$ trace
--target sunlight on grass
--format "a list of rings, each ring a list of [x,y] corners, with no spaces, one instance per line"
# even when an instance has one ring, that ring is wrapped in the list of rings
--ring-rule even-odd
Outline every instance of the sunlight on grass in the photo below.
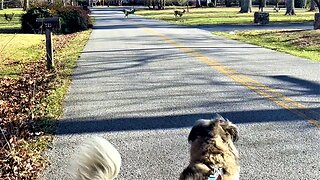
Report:
[[[176,18],[173,13],[174,7],[170,7],[165,10],[139,10],[136,14],[144,16],[149,18],[166,21],[170,23],[186,25],[199,25],[222,24],[249,24],[253,23],[253,17],[254,11],[258,11],[258,8],[253,8],[253,13],[239,13],[239,8],[192,8],[189,12],[184,14],[181,18]],[[285,11],[278,12],[274,12],[272,8],[265,8],[265,11],[270,13],[270,23],[293,22],[310,22],[314,20],[314,12],[309,12],[305,9],[296,9],[296,14],[298,15],[292,16],[284,16]]]
[[[69,87],[71,80],[70,78],[76,65],[77,60],[88,40],[92,30],[86,30],[88,31],[78,32],[76,38],[71,41],[70,44],[59,51],[55,54],[56,66],[56,70],[59,78],[59,86],[47,97],[46,101],[48,105],[46,112],[47,112],[47,118],[52,119],[57,119],[62,115],[63,109],[62,103],[65,95]]]
[[[21,72],[21,68],[23,64],[38,60],[45,55],[44,48],[44,39],[45,39],[44,35],[24,34],[0,34],[0,76],[7,75],[16,75]]]
[[[293,30],[289,31],[271,30],[256,30],[252,31],[247,31],[237,32],[234,34],[230,34],[226,32],[216,32],[212,34],[223,36],[232,39],[253,44],[267,48],[294,55],[300,57],[309,59],[320,62],[320,31],[312,30]]]

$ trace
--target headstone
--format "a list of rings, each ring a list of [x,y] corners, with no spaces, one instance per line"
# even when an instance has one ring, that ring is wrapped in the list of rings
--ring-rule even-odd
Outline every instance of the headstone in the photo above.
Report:
[[[320,29],[320,13],[315,13],[314,27],[315,31],[317,29]]]
[[[268,24],[269,22],[269,13],[267,12],[255,12],[254,15],[254,23],[259,24]]]

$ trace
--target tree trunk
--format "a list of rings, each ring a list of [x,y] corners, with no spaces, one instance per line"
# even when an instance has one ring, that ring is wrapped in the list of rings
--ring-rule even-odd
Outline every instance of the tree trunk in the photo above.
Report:
[[[196,7],[201,7],[201,0],[196,0]]]
[[[152,6],[155,11],[156,7],[155,9],[156,4],[155,6],[155,0],[152,0]]]
[[[294,0],[287,0],[286,5],[286,11],[285,15],[295,15],[294,2]]]
[[[160,2],[160,6],[162,7],[159,7],[159,9],[164,10],[165,8],[165,0],[159,0]]]
[[[259,0],[259,8],[260,12],[261,12],[265,11],[264,10],[263,11],[264,7],[266,7],[266,0]]]
[[[252,4],[252,0],[241,0],[241,6],[240,13],[251,13],[252,11],[251,12]]]
[[[316,10],[315,5],[316,5],[314,0],[311,0],[310,10],[308,11],[315,11]]]
[[[29,9],[29,0],[24,0],[23,10],[25,11]]]
[[[187,12],[189,12],[189,0],[187,0],[186,4]]]
[[[206,6],[209,7],[209,5],[211,2],[211,0],[206,0]]]
[[[226,7],[232,7],[232,0],[225,0],[225,3]]]
[[[4,0],[2,0],[1,3],[0,10],[3,10],[4,8]]]
[[[303,4],[303,8],[305,8],[306,10],[307,6],[307,0],[304,0]],[[311,0],[311,1],[312,1],[313,0]]]

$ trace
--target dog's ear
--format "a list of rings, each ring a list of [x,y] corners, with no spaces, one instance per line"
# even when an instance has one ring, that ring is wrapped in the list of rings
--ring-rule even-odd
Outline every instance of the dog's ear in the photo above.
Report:
[[[230,134],[233,141],[234,142],[236,142],[239,138],[238,129],[235,125],[230,122],[229,121],[229,125],[227,125],[225,131],[229,133]]]
[[[212,122],[213,121],[209,120],[199,119],[201,120],[197,120],[191,130],[188,137],[188,142],[192,142],[198,137],[204,137],[208,136],[209,131],[208,129]]]
[[[223,117],[223,116],[218,113],[215,113],[212,118],[213,119],[216,121],[222,122],[229,121]]]

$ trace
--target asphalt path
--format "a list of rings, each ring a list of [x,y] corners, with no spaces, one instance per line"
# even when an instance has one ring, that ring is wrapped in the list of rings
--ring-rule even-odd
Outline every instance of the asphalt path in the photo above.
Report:
[[[52,164],[44,174],[42,179],[53,180],[69,179],[68,168],[71,160],[78,151],[78,146],[88,137],[97,135],[104,137],[114,144],[122,156],[123,165],[118,179],[143,180],[157,179],[166,180],[177,179],[183,168],[187,166],[189,157],[188,132],[195,121],[200,118],[211,118],[214,113],[219,113],[238,125],[240,132],[240,138],[236,145],[240,152],[241,160],[241,179],[284,179],[320,179],[320,129],[311,125],[308,120],[320,120],[320,86],[319,63],[216,36],[203,29],[177,26],[136,16],[124,17],[123,13],[115,9],[93,9],[92,13],[96,20],[90,39],[81,56],[75,70],[70,90],[65,101],[64,115],[59,122],[53,145],[47,154]]]

